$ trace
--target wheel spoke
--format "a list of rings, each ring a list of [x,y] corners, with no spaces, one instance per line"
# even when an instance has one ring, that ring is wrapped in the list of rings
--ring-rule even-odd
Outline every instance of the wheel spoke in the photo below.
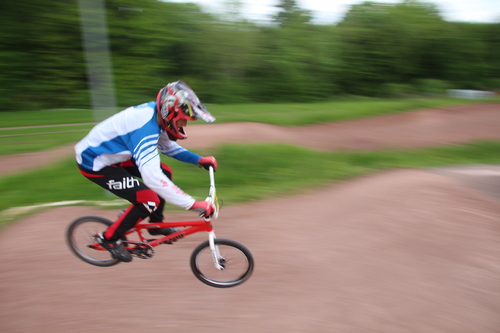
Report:
[[[120,261],[112,257],[110,253],[99,246],[96,241],[95,236],[105,231],[112,223],[112,222],[101,217],[93,216],[84,216],[74,221],[67,230],[67,241],[70,248],[74,254],[82,260],[90,264],[98,266],[111,266],[116,264]]]
[[[224,269],[219,269],[214,263],[208,241],[201,244],[195,249],[191,258],[191,267],[193,272],[198,279],[204,283],[211,286],[223,288],[235,286],[244,282],[252,273],[254,264],[252,256],[248,249],[241,244],[232,240],[224,239],[216,239],[215,243],[218,249],[220,256],[217,263]]]

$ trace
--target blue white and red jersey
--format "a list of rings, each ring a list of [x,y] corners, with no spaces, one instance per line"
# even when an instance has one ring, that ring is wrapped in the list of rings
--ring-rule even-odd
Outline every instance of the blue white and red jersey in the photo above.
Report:
[[[98,124],[75,146],[76,158],[78,164],[87,170],[98,171],[105,167],[132,159],[134,160],[138,167],[145,185],[154,191],[169,203],[188,209],[193,205],[195,199],[185,193],[172,182],[162,171],[160,165],[160,157],[158,151],[165,155],[186,163],[197,164],[201,156],[189,151],[170,139],[167,134],[157,123],[156,102],[151,102],[128,108],[114,115]]]

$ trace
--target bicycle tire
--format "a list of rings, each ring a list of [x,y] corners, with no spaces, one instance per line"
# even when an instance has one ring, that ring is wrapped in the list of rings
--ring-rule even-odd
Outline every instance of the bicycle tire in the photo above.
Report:
[[[253,272],[254,266],[254,260],[252,254],[245,246],[238,242],[230,239],[217,238],[214,242],[219,249],[220,253],[224,261],[223,263],[224,269],[219,271],[214,264],[208,240],[202,243],[195,248],[191,256],[190,263],[191,269],[196,278],[205,284],[213,287],[222,288],[227,288],[239,285],[247,280]]]
[[[74,254],[83,261],[95,266],[104,267],[112,266],[121,262],[118,259],[114,258],[111,253],[106,250],[99,250],[91,248],[90,245],[96,243],[95,236],[105,231],[113,222],[105,218],[97,216],[82,216],[73,221],[69,226],[66,233],[66,240],[69,247]],[[126,240],[123,236],[122,240]]]

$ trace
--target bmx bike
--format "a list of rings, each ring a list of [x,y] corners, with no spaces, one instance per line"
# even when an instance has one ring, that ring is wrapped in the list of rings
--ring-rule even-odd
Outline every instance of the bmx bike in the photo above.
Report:
[[[242,244],[234,240],[223,238],[216,238],[212,224],[212,220],[218,217],[221,202],[217,199],[215,184],[214,171],[211,166],[209,170],[210,181],[209,196],[205,199],[215,205],[215,213],[211,216],[200,220],[176,222],[139,223],[133,228],[126,232],[121,239],[126,249],[135,257],[142,259],[152,259],[155,254],[154,248],[163,244],[170,244],[192,234],[200,232],[208,232],[208,239],[197,246],[193,251],[190,258],[190,268],[197,279],[210,286],[220,288],[226,288],[236,286],[246,281],[252,273],[254,268],[254,260],[250,251]],[[111,253],[102,247],[97,240],[97,236],[108,228],[114,222],[103,217],[97,216],[82,216],[73,221],[69,226],[66,232],[66,240],[69,247],[74,254],[83,261],[96,266],[107,267],[121,263],[118,259],[114,258]],[[144,235],[145,230],[149,229],[173,227],[180,228],[177,232],[155,239],[147,239]],[[138,240],[128,240],[135,235]]]

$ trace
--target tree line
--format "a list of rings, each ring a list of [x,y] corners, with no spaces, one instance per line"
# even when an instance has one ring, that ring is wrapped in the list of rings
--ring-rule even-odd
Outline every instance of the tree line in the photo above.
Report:
[[[418,93],[432,93],[448,88],[496,90],[500,88],[500,23],[466,23],[445,21],[434,4],[413,0],[405,0],[397,4],[363,2],[352,6],[339,23],[327,25],[313,24],[311,12],[298,7],[295,0],[277,0],[278,12],[266,25],[245,19],[239,12],[238,0],[228,1],[228,11],[223,15],[209,14],[193,3],[173,3],[154,0],[104,0],[112,79],[119,106],[133,105],[154,99],[157,91],[167,83],[181,78],[193,87],[205,103],[274,102],[314,102],[348,94],[371,96],[395,96]],[[0,17],[3,27],[0,33],[0,111],[48,108],[88,107],[91,103],[80,12],[78,0],[59,1],[55,0],[1,0]]]

